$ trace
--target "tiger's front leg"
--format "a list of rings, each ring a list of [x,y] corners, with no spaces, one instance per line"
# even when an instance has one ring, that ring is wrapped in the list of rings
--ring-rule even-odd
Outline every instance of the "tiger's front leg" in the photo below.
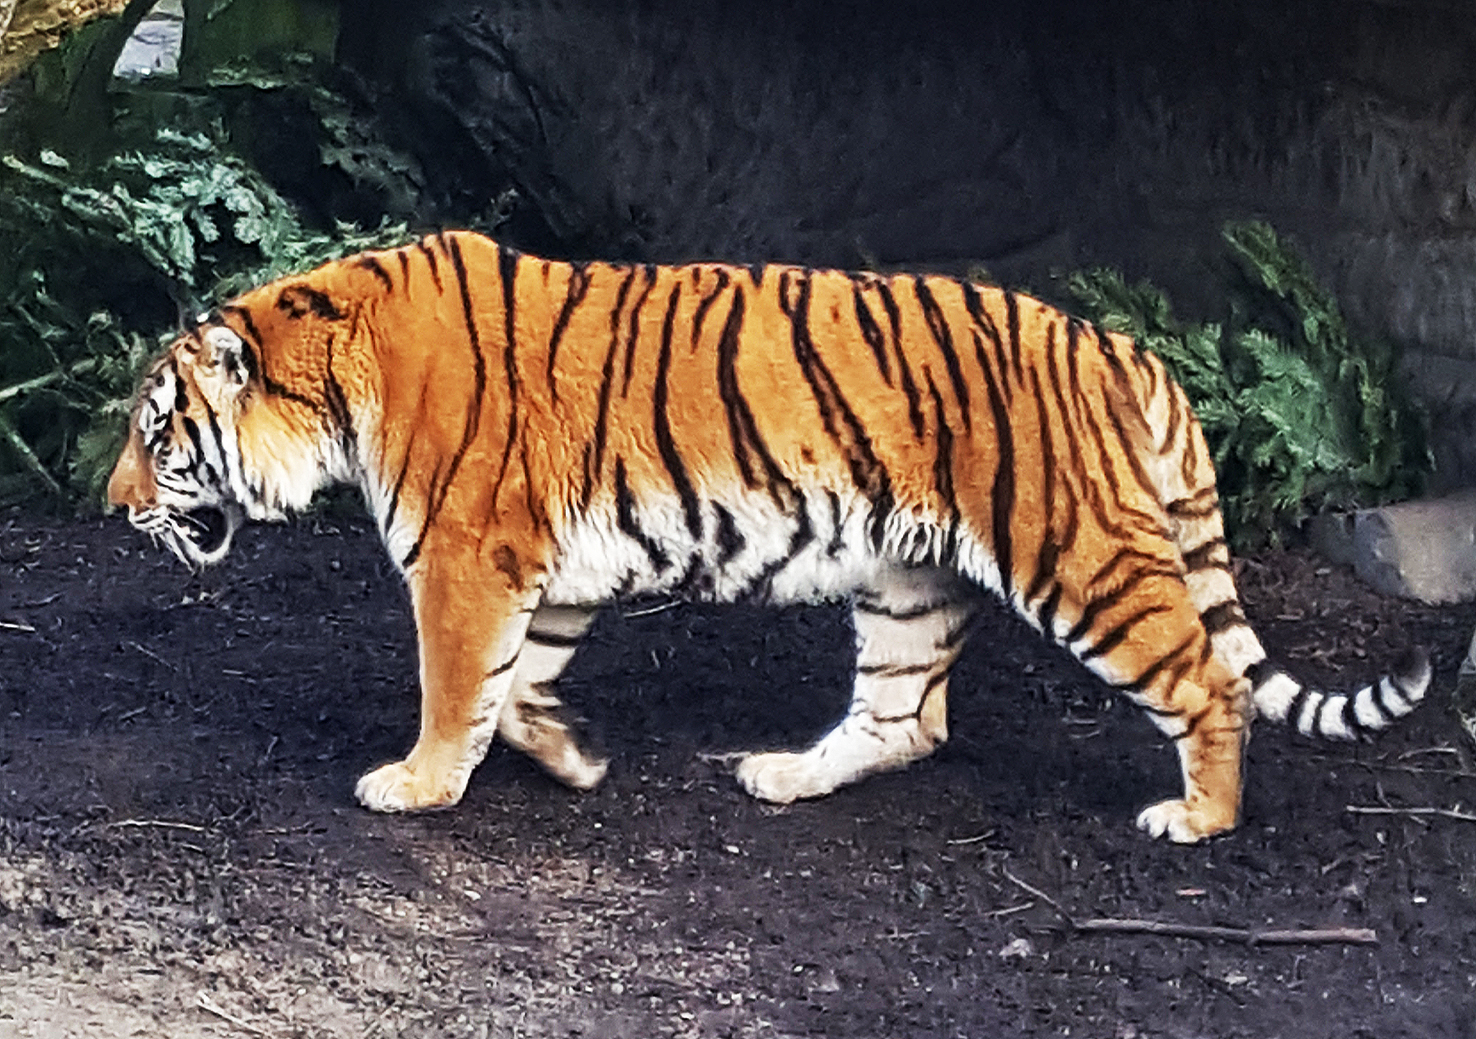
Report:
[[[806,752],[750,753],[737,767],[738,780],[752,795],[775,804],[822,796],[870,774],[899,769],[927,755],[947,739],[947,685],[950,671],[962,648],[975,606],[974,593],[951,575],[925,568],[887,568],[872,588],[858,597],[853,609],[857,654],[852,700],[845,718]]]
[[[361,777],[355,792],[361,803],[375,811],[405,811],[453,805],[461,799],[473,769],[485,756],[513,682],[531,616],[541,595],[541,586],[525,585],[521,567],[509,565],[505,556],[490,564],[471,552],[424,556],[410,577],[420,656],[421,722],[419,738],[406,759],[385,765]]]

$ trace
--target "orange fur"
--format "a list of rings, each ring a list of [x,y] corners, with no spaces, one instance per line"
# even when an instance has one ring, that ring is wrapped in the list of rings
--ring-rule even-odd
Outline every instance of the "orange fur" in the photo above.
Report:
[[[349,258],[245,294],[201,327],[230,329],[244,346],[245,382],[234,395],[207,387],[210,351],[201,330],[181,338],[160,363],[201,400],[239,453],[252,515],[301,506],[324,481],[359,482],[412,592],[421,656],[422,732],[409,757],[364,777],[359,796],[377,808],[417,808],[456,802],[507,704],[525,631],[541,601],[594,602],[635,588],[723,598],[780,594],[793,569],[815,568],[814,596],[849,592],[840,560],[870,558],[953,571],[1004,596],[1028,619],[1138,701],[1179,744],[1186,795],[1145,811],[1143,826],[1192,841],[1235,825],[1239,810],[1242,750],[1253,705],[1247,672],[1264,658],[1235,601],[1208,452],[1185,400],[1157,360],[1131,343],[1026,297],[938,276],[852,274],[787,267],[574,265],[519,255],[473,233],[445,233],[401,249]],[[110,498],[141,512],[158,505],[141,418],[110,484]],[[941,696],[927,688],[916,714],[930,732],[946,734]],[[780,546],[763,562],[755,545],[771,535]]]

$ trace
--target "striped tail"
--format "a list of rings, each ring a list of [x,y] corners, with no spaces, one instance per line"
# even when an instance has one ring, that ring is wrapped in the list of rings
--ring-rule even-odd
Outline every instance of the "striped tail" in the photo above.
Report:
[[[1139,413],[1129,416],[1142,424],[1141,444],[1145,461],[1145,474],[1164,507],[1170,533],[1179,549],[1184,565],[1184,580],[1215,651],[1234,672],[1250,680],[1256,713],[1273,721],[1293,723],[1303,735],[1343,740],[1371,736],[1413,711],[1424,696],[1432,676],[1428,654],[1416,648],[1401,656],[1392,673],[1353,694],[1323,692],[1308,688],[1271,661],[1246,618],[1235,585],[1211,455],[1182,388],[1167,377],[1161,362],[1150,354],[1140,354],[1138,367],[1152,376],[1140,384]]]
[[[1396,662],[1392,673],[1352,694],[1322,692],[1303,685],[1267,659],[1251,664],[1244,673],[1253,683],[1252,697],[1258,714],[1277,722],[1290,722],[1305,736],[1347,740],[1369,737],[1413,711],[1423,698],[1431,679],[1432,669],[1428,656],[1422,649],[1411,649]]]

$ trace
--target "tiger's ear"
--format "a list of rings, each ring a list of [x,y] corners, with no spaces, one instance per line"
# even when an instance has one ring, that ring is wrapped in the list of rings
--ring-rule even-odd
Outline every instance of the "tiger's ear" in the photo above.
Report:
[[[215,326],[204,331],[199,340],[200,345],[194,358],[198,381],[224,397],[233,397],[244,388],[248,380],[251,362],[248,350],[242,339],[231,328]]]

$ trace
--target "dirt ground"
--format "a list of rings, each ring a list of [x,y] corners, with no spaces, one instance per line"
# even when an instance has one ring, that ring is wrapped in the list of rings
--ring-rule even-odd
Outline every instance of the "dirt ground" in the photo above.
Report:
[[[1137,809],[1178,789],[1176,755],[1142,715],[1003,612],[987,620],[954,673],[950,743],[928,762],[780,811],[751,801],[729,776],[733,750],[805,743],[837,717],[847,694],[850,636],[842,610],[629,606],[606,613],[562,685],[613,760],[607,783],[588,795],[561,789],[516,754],[496,745],[458,809],[409,817],[373,816],[351,800],[358,774],[409,749],[416,727],[414,638],[406,596],[370,529],[348,517],[245,530],[228,562],[196,578],[120,520],[72,522],[0,513],[0,1036],[659,1037],[1377,1037],[1476,1037],[1476,822],[1454,816],[1352,813],[1347,806],[1476,809],[1476,770],[1448,701],[1476,608],[1427,608],[1374,596],[1346,572],[1294,551],[1245,560],[1240,577],[1248,611],[1270,647],[1305,677],[1337,687],[1362,684],[1410,640],[1431,648],[1437,669],[1432,701],[1394,733],[1371,745],[1314,744],[1266,724],[1251,743],[1243,827],[1200,848],[1151,841],[1132,827]],[[1373,928],[1378,944],[1265,944],[1073,931],[1062,913],[1245,928]]]

